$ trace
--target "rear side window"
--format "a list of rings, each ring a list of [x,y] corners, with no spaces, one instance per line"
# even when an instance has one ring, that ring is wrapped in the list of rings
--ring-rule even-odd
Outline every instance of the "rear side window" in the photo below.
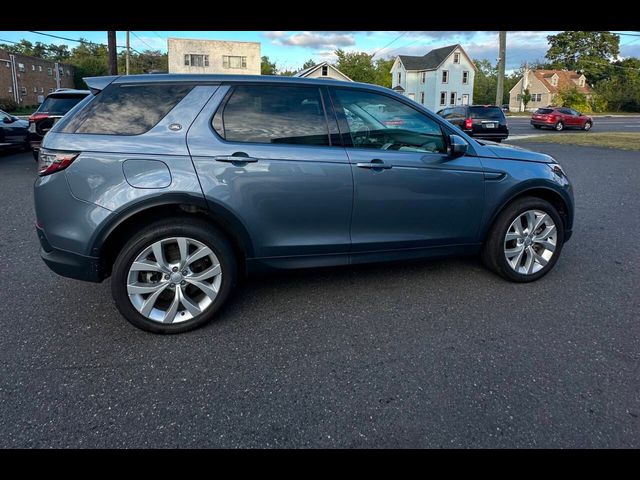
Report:
[[[114,135],[138,135],[147,132],[168,114],[192,89],[193,85],[184,84],[116,85],[109,86],[97,95],[95,100],[69,120],[61,131],[66,133],[101,134]]]
[[[286,144],[326,146],[330,145],[327,126],[327,122],[319,89],[315,87],[267,86],[250,86],[236,86],[224,106],[216,112],[213,121],[213,127],[222,138],[231,142]]]
[[[539,114],[549,114],[553,112],[553,109],[545,108],[540,108],[534,113]]]
[[[38,109],[37,112],[48,113],[54,115],[64,115],[83,99],[88,95],[56,95],[54,94],[47,97]]]
[[[505,118],[502,109],[498,107],[470,107],[470,118],[475,119],[481,119],[502,120]]]

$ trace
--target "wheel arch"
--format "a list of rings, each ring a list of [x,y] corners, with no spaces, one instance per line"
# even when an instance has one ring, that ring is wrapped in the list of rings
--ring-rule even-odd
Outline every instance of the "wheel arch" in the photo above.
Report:
[[[531,186],[524,190],[520,190],[509,195],[495,210],[483,229],[482,236],[484,242],[490,230],[497,218],[504,210],[509,205],[520,198],[529,197],[537,197],[546,200],[554,206],[562,219],[565,230],[572,228],[569,202],[565,199],[563,195],[556,190],[547,186],[536,185]]]
[[[134,233],[152,222],[171,216],[184,216],[202,219],[219,229],[231,243],[239,265],[244,265],[244,259],[253,257],[253,245],[247,230],[237,216],[227,208],[214,201],[208,201],[201,197],[187,194],[162,194],[133,204],[113,215],[110,221],[94,234],[91,243],[91,255],[100,258],[102,279],[110,275],[113,264],[121,248]]]

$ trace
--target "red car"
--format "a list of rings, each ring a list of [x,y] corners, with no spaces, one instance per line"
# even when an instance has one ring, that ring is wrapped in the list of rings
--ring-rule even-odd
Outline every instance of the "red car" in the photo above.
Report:
[[[548,127],[560,131],[566,128],[579,128],[587,131],[591,129],[593,125],[593,121],[592,117],[585,115],[570,108],[564,107],[550,107],[546,108],[540,108],[534,112],[531,118],[531,124],[534,128],[539,129],[543,127]]]

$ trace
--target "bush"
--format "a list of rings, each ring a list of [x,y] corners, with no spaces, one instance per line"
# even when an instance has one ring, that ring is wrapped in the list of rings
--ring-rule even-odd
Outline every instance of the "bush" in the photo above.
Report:
[[[592,107],[589,102],[586,95],[578,91],[576,87],[565,89],[558,92],[554,99],[554,103],[558,106],[563,107],[569,107],[581,112],[588,113],[592,113]]]
[[[15,111],[18,107],[18,105],[13,99],[9,98],[0,98],[0,110],[2,110],[6,112],[11,112]]]

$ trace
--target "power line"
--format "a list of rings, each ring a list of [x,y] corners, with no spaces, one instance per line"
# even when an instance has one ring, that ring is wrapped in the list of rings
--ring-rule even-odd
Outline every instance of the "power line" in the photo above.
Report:
[[[135,32],[131,31],[130,32],[133,36],[134,34],[134,36],[148,47],[149,47],[150,50],[154,50],[154,48],[136,34]]]
[[[380,49],[377,50],[373,53],[371,58],[375,57],[376,54],[381,51],[385,49],[403,36],[408,33],[408,31],[404,31],[397,37],[386,45]]]
[[[6,42],[14,44],[19,44],[20,42],[11,41],[11,40],[0,39],[1,42]]]

